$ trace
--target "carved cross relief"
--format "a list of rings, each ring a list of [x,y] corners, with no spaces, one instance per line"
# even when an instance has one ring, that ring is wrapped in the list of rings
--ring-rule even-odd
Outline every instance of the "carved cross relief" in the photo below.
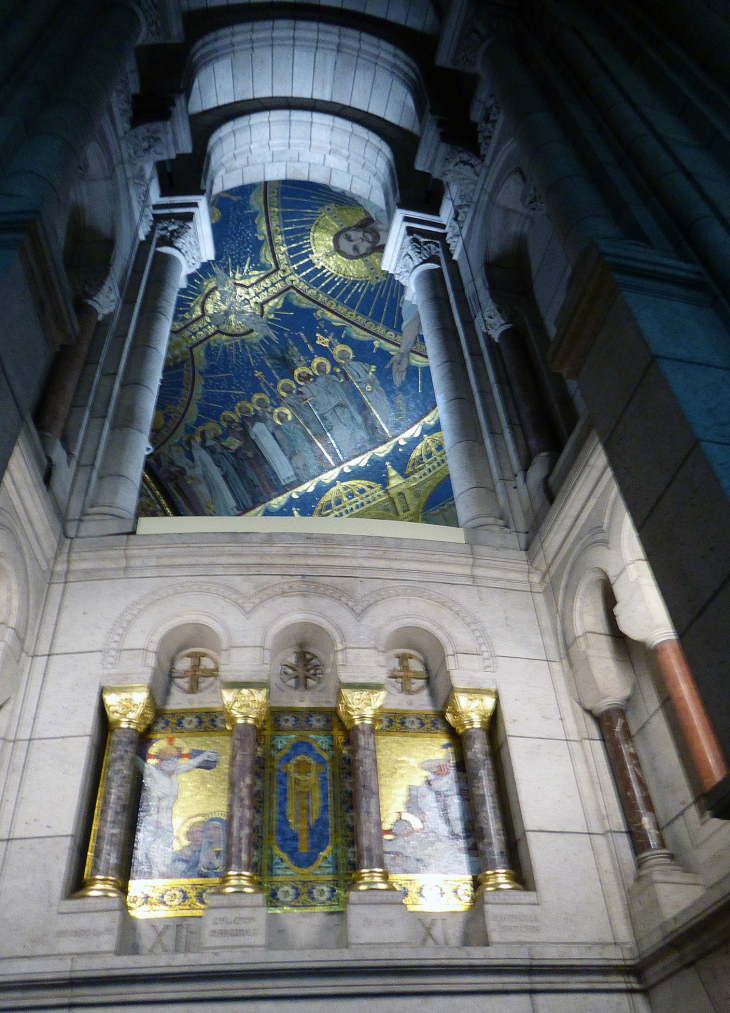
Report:
[[[399,663],[399,667],[389,672],[388,678],[400,683],[399,691],[405,695],[414,695],[423,691],[426,687],[428,680],[428,675],[426,671],[416,668],[411,668],[410,661],[419,661],[418,656],[410,652],[405,651],[395,653]]]

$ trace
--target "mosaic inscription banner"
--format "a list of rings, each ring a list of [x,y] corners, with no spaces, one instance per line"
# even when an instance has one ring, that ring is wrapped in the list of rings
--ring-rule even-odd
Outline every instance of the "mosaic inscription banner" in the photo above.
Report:
[[[387,711],[381,715],[376,742],[386,869],[393,884],[405,891],[405,903],[410,909],[431,910],[466,910],[473,900],[473,877],[478,872],[476,847],[473,837],[468,793],[460,740],[441,715],[430,712]]]

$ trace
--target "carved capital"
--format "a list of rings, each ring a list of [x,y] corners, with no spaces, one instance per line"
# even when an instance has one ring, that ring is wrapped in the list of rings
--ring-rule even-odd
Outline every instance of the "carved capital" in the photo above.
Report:
[[[154,43],[179,42],[183,40],[183,31],[180,4],[175,0],[127,0],[136,11],[142,24],[142,42],[149,44]]]
[[[102,691],[103,701],[111,730],[122,728],[132,728],[141,734],[155,717],[155,704],[149,688],[143,685],[124,685],[126,686],[104,687]]]
[[[348,730],[357,724],[374,724],[378,712],[382,707],[385,700],[386,692],[385,687],[373,686],[353,686],[340,688],[337,710],[338,714]]]
[[[229,684],[222,688],[222,695],[227,727],[231,728],[237,724],[254,724],[259,729],[265,720],[268,709],[268,687],[257,684]]]
[[[416,233],[406,236],[403,243],[397,265],[394,273],[398,281],[407,287],[412,274],[416,268],[428,263],[440,264],[440,244],[438,239],[428,236],[423,236]]]
[[[482,727],[486,730],[496,705],[497,693],[492,689],[453,689],[447,701],[444,716],[460,735],[468,728]]]
[[[155,214],[157,249],[172,248],[182,256],[186,266],[186,273],[192,273],[196,271],[202,262],[202,258],[196,231],[192,217],[161,217]]]
[[[116,306],[120,295],[116,279],[110,274],[94,294],[87,294],[84,300],[96,310],[100,320],[110,314]]]

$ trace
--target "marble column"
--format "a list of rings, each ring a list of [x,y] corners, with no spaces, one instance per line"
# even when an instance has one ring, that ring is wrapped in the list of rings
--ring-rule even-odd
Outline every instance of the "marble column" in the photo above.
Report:
[[[418,307],[439,414],[459,525],[464,528],[504,527],[485,446],[480,434],[473,394],[442,266],[443,258],[450,257],[444,226],[438,219],[400,211],[392,228],[383,261],[384,268],[392,272],[406,286],[408,298],[413,298]]]
[[[338,703],[338,714],[350,732],[357,869],[354,875],[353,890],[391,889],[385,868],[375,738],[375,722],[377,714],[385,699],[385,691],[382,687],[341,687]]]
[[[226,870],[219,888],[220,893],[259,893],[254,871],[253,850],[254,820],[254,794],[257,748],[257,732],[267,717],[268,689],[263,686],[224,686],[222,693],[227,725],[231,731],[231,753],[229,771],[228,829],[227,838]]]
[[[82,888],[76,893],[75,897],[123,896],[130,819],[133,806],[135,779],[135,760],[140,736],[155,715],[155,704],[147,686],[128,686],[108,687],[103,690],[103,700],[109,723],[110,731],[96,811]]]
[[[137,500],[178,291],[187,274],[196,271],[203,259],[213,257],[212,239],[207,250],[204,223],[199,220],[208,212],[199,198],[181,199],[178,206],[154,206],[155,248],[123,375],[101,464],[90,515],[131,520],[135,517]]]
[[[669,857],[643,773],[623,707],[615,705],[594,712],[599,723],[613,775],[637,860],[639,865],[656,856]]]
[[[504,823],[500,806],[490,746],[487,733],[490,719],[496,704],[496,692],[492,690],[465,690],[453,689],[447,701],[445,717],[461,737],[472,811],[474,831],[477,846],[480,870],[477,878],[478,888],[481,892],[507,889],[523,890],[510,866]]]
[[[543,455],[550,454],[556,458],[560,451],[560,443],[526,346],[525,339],[518,327],[511,323],[506,323],[493,334],[501,353],[531,462]]]
[[[709,792],[730,773],[728,765],[700,696],[684,652],[677,638],[661,640],[653,649],[669,695],[673,704],[696,769],[703,791]]]

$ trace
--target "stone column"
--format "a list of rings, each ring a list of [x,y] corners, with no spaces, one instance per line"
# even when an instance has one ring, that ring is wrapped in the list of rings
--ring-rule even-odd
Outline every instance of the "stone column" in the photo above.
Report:
[[[97,801],[97,807],[82,888],[76,893],[75,897],[124,896],[124,872],[127,862],[127,847],[135,784],[135,760],[140,736],[155,715],[155,704],[147,686],[132,685],[104,688],[102,696],[109,723],[110,732],[102,777],[101,793]]]
[[[447,701],[445,717],[461,737],[473,818],[474,832],[478,851],[480,870],[478,877],[478,889],[483,892],[506,889],[523,889],[510,866],[503,818],[501,812],[487,731],[496,703],[496,692],[492,690],[469,690],[453,689]]]
[[[266,718],[268,701],[268,688],[259,686],[230,685],[222,689],[222,693],[227,725],[231,731],[231,754],[229,770],[228,833],[227,841],[226,870],[219,889],[220,893],[258,893],[253,864],[253,846],[254,790],[256,770],[257,732]]]
[[[41,437],[49,437],[53,440],[61,440],[98,320],[112,312],[116,304],[119,294],[115,281],[111,276],[101,287],[97,294],[83,301],[77,309],[78,331],[75,343],[61,347],[53,363],[36,418],[36,427]]]
[[[514,323],[506,322],[492,333],[500,350],[529,454],[531,463],[543,454],[556,458],[560,452],[560,443],[526,346],[524,336]]]
[[[385,690],[381,687],[341,687],[338,703],[338,714],[350,732],[357,864],[353,886],[354,890],[391,889],[385,868],[375,739],[375,722],[377,714],[385,699]]]
[[[135,516],[137,500],[164,361],[179,288],[187,273],[196,271],[202,260],[211,257],[213,252],[203,253],[198,219],[202,214],[200,202],[193,197],[189,202],[181,201],[178,207],[155,205],[155,249],[120,388],[118,393],[111,426],[100,467],[91,515],[132,520]]]
[[[384,268],[394,274],[407,288],[407,296],[414,299],[418,306],[442,430],[459,525],[463,528],[503,527],[485,447],[480,436],[472,390],[442,268],[442,257],[450,257],[443,224],[436,218],[399,211],[391,231],[383,260]]]

